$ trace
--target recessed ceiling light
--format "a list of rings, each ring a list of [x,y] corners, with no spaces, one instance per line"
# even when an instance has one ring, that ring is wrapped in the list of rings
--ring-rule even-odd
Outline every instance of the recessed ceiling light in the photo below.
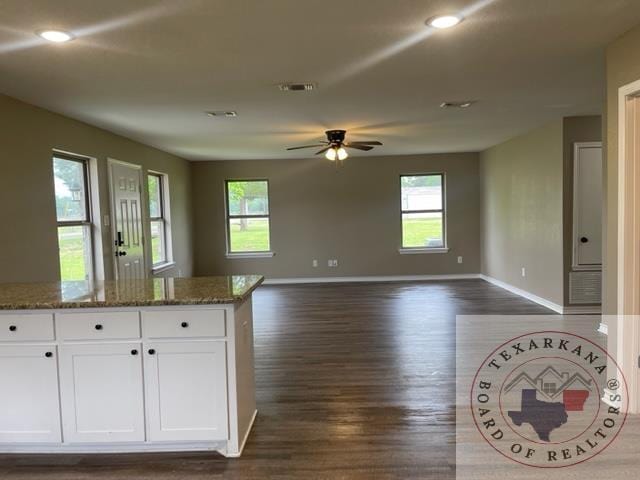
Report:
[[[35,33],[39,36],[48,41],[56,43],[62,43],[67,42],[76,38],[70,33],[65,31],[59,30],[41,30]]]
[[[453,15],[446,15],[442,16],[437,16],[427,20],[427,24],[435,28],[440,29],[444,29],[452,27],[458,24],[462,21],[461,17]]]

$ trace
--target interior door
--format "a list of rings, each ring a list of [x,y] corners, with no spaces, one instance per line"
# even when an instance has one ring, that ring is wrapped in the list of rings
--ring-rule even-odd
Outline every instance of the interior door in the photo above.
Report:
[[[179,342],[146,344],[144,365],[147,415],[150,441],[226,440],[228,436],[226,361],[226,345],[224,341],[207,341],[203,342]]]
[[[579,143],[575,144],[574,157],[574,258],[573,265],[574,269],[602,268],[602,204],[603,200],[602,187],[602,148],[601,143]]]
[[[2,390],[0,397],[0,442],[14,443],[18,442],[35,443],[61,443],[61,433],[59,407],[57,363],[55,346],[42,345],[36,346],[0,346],[0,383]]]
[[[140,343],[104,344],[94,343],[92,344],[64,345],[60,349],[60,376],[63,431],[66,442],[77,443],[145,441],[141,347]]]
[[[142,197],[141,190],[142,186],[141,167],[117,161],[110,161],[110,173],[111,185],[114,252],[116,275],[118,279],[123,280],[135,278],[144,278],[146,274],[144,259],[144,243],[141,210]]]

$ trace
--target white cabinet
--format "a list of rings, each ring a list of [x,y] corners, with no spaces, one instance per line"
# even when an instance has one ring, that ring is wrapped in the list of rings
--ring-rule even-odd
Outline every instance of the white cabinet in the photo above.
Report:
[[[188,441],[226,440],[228,436],[227,393],[226,341],[177,341],[175,342],[145,344],[144,370],[145,374],[148,430],[150,441]]]
[[[61,441],[56,350],[55,346],[39,346],[18,345],[14,346],[0,346],[0,443],[57,443]]]
[[[65,443],[122,442],[145,441],[141,343],[137,342],[116,344],[102,343],[61,345],[60,350],[60,379],[63,427]]]

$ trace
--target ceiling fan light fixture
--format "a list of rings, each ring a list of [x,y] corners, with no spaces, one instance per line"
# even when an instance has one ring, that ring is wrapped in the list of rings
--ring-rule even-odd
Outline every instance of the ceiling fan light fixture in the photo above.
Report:
[[[339,147],[336,151],[337,156],[338,160],[342,161],[349,157],[347,150],[345,148],[341,147]]]
[[[328,160],[333,161],[335,161],[338,156],[337,149],[335,148],[331,148],[326,151],[325,156]]]

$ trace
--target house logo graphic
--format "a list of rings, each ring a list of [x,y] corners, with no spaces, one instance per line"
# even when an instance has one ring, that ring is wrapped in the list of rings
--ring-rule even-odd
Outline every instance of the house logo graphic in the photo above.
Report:
[[[587,339],[567,332],[547,332],[531,333],[517,337],[499,345],[479,367],[473,381],[470,399],[473,420],[479,433],[493,449],[508,458],[523,465],[542,468],[561,468],[584,462],[600,454],[616,439],[626,420],[628,396],[626,382],[614,359],[601,347]]]

